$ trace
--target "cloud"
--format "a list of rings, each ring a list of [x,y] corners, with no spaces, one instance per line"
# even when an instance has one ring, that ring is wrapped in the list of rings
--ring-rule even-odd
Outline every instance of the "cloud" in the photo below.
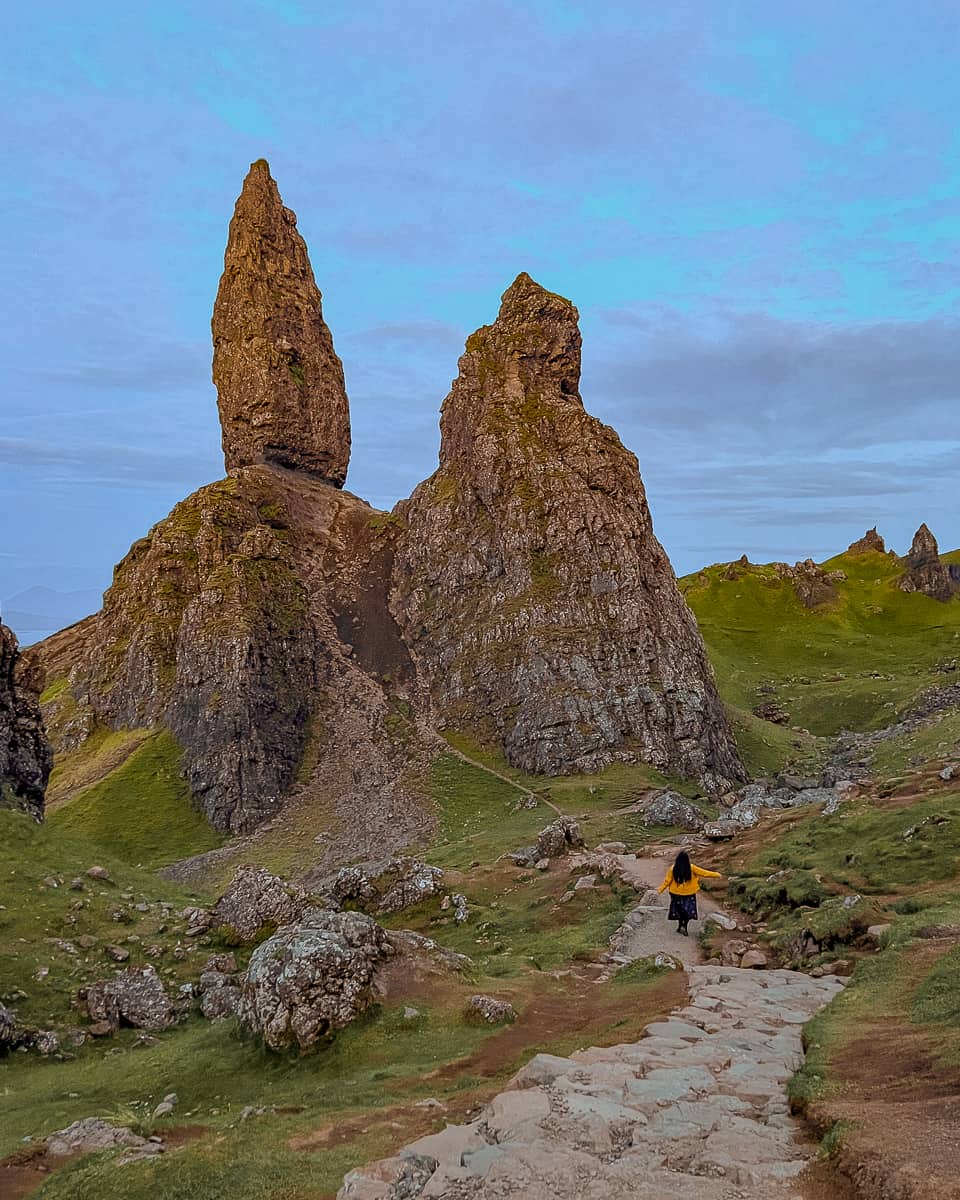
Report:
[[[950,319],[847,325],[780,319],[766,315],[708,316],[693,322],[678,314],[640,308],[597,313],[601,328],[607,326],[605,344],[591,363],[589,387],[611,413],[638,429],[655,428],[672,436],[678,431],[714,450],[735,448],[800,456],[834,447],[849,449],[896,442],[906,435],[914,441],[940,442],[953,432],[946,419],[960,399],[960,321]]]
[[[42,468],[44,481],[48,483],[66,477],[87,485],[126,485],[138,487],[148,484],[184,483],[194,485],[221,477],[222,469],[211,457],[184,452],[150,451],[137,446],[98,444],[65,446],[24,439],[0,438],[0,463],[23,468]]]

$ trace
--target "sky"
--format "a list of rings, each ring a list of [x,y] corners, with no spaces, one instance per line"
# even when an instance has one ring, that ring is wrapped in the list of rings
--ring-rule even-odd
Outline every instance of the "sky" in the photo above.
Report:
[[[902,553],[922,520],[948,549],[960,545],[957,503],[960,371],[960,7],[952,0],[808,0],[804,5],[736,0],[522,0],[261,0],[100,0],[95,6],[51,0],[43,5],[6,5],[0,23],[4,52],[0,350],[6,369],[0,404],[0,598],[25,642],[36,636],[24,607],[47,604],[37,587],[74,594],[57,612],[92,607],[128,546],[189,492],[223,475],[208,329],[230,214],[249,162],[265,156],[306,240],[350,393],[354,442],[348,489],[387,509],[436,467],[439,411],[468,333],[495,317],[500,295],[521,269],[578,304],[584,338],[582,398],[638,455],[657,531],[679,573],[746,553],[755,561],[831,556],[873,524]]]

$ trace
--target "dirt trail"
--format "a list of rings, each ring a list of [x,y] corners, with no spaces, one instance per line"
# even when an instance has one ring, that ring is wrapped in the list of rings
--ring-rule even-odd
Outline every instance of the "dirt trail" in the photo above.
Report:
[[[532,800],[537,804],[542,803],[553,810],[559,816],[565,815],[544,793],[537,793],[501,772],[467,755],[449,744],[445,744],[445,752],[449,753],[463,762],[496,778]]]

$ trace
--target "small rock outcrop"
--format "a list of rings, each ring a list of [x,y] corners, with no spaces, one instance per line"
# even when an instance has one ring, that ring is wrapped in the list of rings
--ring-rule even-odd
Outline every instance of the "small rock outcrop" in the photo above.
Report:
[[[679,591],[668,558],[655,537],[636,458],[611,430],[586,412],[579,391],[581,341],[576,307],[522,273],[504,295],[497,320],[470,336],[442,412],[439,470],[394,511],[401,524],[393,581],[392,608],[438,718],[500,741],[511,764],[527,771],[552,774],[595,770],[615,760],[643,760],[716,786],[723,779],[740,779],[743,771],[696,624]]]
[[[272,929],[296,921],[307,905],[307,895],[301,887],[272,874],[263,868],[245,865],[237,868],[233,879],[211,912],[211,926],[229,939],[244,942],[254,941],[266,928]]]
[[[845,573],[839,570],[826,571],[811,559],[798,562],[792,566],[785,563],[774,563],[779,578],[791,580],[798,599],[804,607],[810,609],[834,603],[840,598],[836,583],[846,578]]]
[[[242,1025],[275,1051],[294,1046],[305,1049],[354,1021],[372,1003],[374,978],[377,967],[394,950],[384,930],[368,916],[355,912],[335,912],[311,907],[296,924],[283,927],[255,950],[241,984],[241,997],[238,1014]]]
[[[213,313],[213,377],[217,390],[227,469],[265,463],[306,471],[339,488],[346,479],[350,450],[349,410],[342,367],[322,315],[321,294],[315,282],[305,242],[297,230],[295,214],[283,204],[267,163],[261,159],[250,166],[231,221],[222,275]]]
[[[873,552],[886,554],[886,547],[883,537],[879,535],[876,526],[870,529],[859,539],[850,544],[846,553],[852,555],[861,555]]]
[[[925,523],[920,526],[915,535],[909,553],[904,561],[905,573],[899,581],[899,588],[906,592],[919,592],[944,603],[960,592],[960,566],[943,563],[940,558],[937,540]]]
[[[470,997],[465,1010],[465,1017],[468,1022],[476,1024],[496,1025],[511,1023],[517,1019],[517,1014],[513,1005],[508,1001],[485,995],[479,994]]]
[[[45,734],[39,704],[39,697],[43,687],[44,673],[36,657],[30,653],[22,653],[12,631],[0,623],[0,807],[19,809],[39,821],[43,819],[45,790],[52,764],[52,752]]]

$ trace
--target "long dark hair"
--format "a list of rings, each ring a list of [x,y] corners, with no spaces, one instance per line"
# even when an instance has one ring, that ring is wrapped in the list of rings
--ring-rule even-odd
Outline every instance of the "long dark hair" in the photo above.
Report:
[[[692,877],[692,871],[689,857],[686,851],[681,851],[677,856],[672,869],[673,879],[675,883],[684,884],[689,882]]]

